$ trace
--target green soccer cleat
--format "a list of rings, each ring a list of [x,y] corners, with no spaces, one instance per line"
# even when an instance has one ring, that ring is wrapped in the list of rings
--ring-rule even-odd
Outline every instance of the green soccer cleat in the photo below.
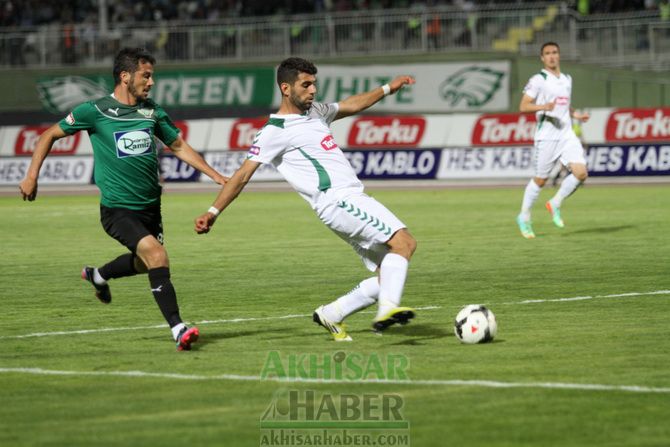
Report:
[[[564,223],[561,217],[560,210],[560,208],[552,206],[551,201],[547,201],[545,205],[546,209],[551,213],[553,223],[559,228],[564,228]]]
[[[329,320],[322,314],[323,306],[321,306],[315,310],[313,314],[313,321],[323,327],[333,336],[334,340],[338,342],[347,341],[352,341],[352,338],[348,335],[346,331],[346,327],[344,323],[337,323]]]
[[[415,310],[408,307],[396,307],[380,318],[373,321],[373,329],[375,333],[380,333],[389,327],[394,324],[406,325],[411,319],[415,317]]]
[[[516,220],[519,227],[521,233],[523,237],[527,239],[531,239],[535,238],[535,234],[532,228],[532,224],[531,221],[527,221],[523,220],[521,216],[518,216]]]

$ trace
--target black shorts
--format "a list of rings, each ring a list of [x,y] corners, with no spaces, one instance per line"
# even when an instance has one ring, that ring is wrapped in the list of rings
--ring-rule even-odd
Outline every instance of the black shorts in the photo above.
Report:
[[[151,234],[163,245],[163,230],[161,213],[159,205],[142,210],[134,210],[122,208],[111,208],[100,205],[100,209],[101,223],[105,231],[112,237],[128,248],[131,252],[135,253],[139,242],[143,238]]]

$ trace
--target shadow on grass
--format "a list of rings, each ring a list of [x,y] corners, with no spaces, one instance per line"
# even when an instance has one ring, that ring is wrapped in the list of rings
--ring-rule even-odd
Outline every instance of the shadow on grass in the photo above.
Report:
[[[599,227],[591,228],[587,228],[579,230],[571,231],[567,232],[562,235],[564,237],[568,237],[572,235],[581,234],[604,234],[613,233],[625,230],[637,228],[635,225],[622,225],[620,226]]]

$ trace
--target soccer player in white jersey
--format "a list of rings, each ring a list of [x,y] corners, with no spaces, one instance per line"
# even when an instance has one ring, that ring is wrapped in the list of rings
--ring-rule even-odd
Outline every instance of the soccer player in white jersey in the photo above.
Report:
[[[259,166],[264,163],[272,164],[310,205],[324,224],[353,247],[369,270],[379,274],[364,280],[348,293],[328,304],[317,308],[313,316],[314,321],[328,330],[336,341],[350,341],[342,320],[353,313],[377,303],[378,309],[372,328],[379,333],[395,323],[406,324],[414,315],[414,309],[399,306],[410,259],[416,248],[416,242],[402,222],[383,205],[364,193],[364,188],[346,157],[334,141],[329,126],[332,121],[358,113],[415,81],[411,76],[398,76],[387,84],[367,92],[349,97],[337,103],[325,104],[315,102],[317,68],[309,61],[299,58],[288,58],[279,65],[276,78],[283,98],[278,111],[257,134],[245,160],[218,195],[209,211],[195,219],[196,233],[207,233],[216,221],[217,217],[241,192]]]
[[[571,108],[572,77],[560,72],[560,46],[554,42],[548,42],[542,45],[540,55],[544,67],[540,73],[532,76],[524,89],[519,108],[521,112],[535,112],[538,123],[535,135],[535,147],[534,156],[535,174],[526,186],[520,213],[517,217],[517,223],[524,238],[531,239],[535,237],[531,222],[531,209],[547,179],[557,159],[569,169],[570,173],[563,181],[556,194],[545,205],[551,216],[554,224],[560,228],[564,227],[560,210],[563,200],[572,194],[586,179],[588,175],[583,149],[580,141],[573,131],[572,118],[585,122],[590,118],[589,113],[580,113]]]

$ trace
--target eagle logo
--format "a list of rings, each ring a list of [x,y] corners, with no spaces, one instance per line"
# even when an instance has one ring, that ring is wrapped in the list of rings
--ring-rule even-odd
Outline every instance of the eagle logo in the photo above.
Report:
[[[108,94],[107,86],[96,83],[89,79],[79,76],[64,76],[38,82],[37,87],[40,99],[44,107],[51,112],[57,114],[65,112],[86,101],[99,98]]]
[[[506,73],[491,69],[487,67],[471,66],[460,70],[448,78],[440,85],[439,92],[443,99],[448,102],[451,107],[456,107],[463,102],[469,107],[480,107],[489,102],[501,87],[501,82]]]

